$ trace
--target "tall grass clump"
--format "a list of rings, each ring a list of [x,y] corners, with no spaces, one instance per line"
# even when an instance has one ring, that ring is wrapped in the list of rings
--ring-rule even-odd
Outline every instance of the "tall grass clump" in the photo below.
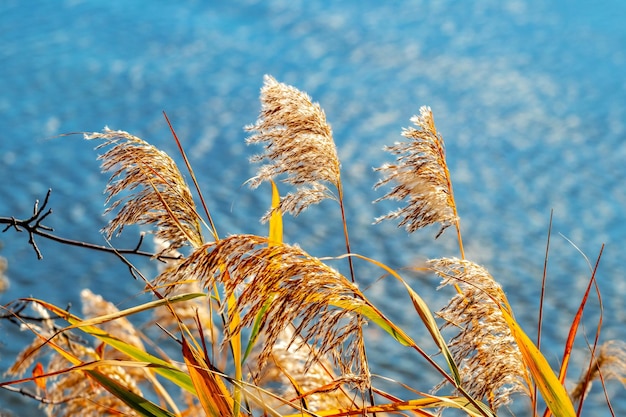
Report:
[[[441,226],[436,238],[453,225],[460,252],[429,261],[423,270],[439,278],[442,287],[452,286],[449,302],[440,311],[433,311],[410,280],[375,258],[352,252],[338,151],[324,112],[307,94],[266,75],[261,92],[261,110],[257,122],[246,126],[247,142],[263,149],[252,160],[259,168],[248,184],[253,188],[269,183],[271,205],[259,215],[268,228],[265,235],[244,234],[220,235],[180,141],[165,116],[191,181],[190,185],[172,157],[127,132],[110,130],[83,135],[101,151],[102,169],[111,175],[106,189],[106,211],[113,217],[103,231],[109,243],[128,226],[139,225],[154,237],[154,250],[146,250],[143,234],[135,248],[127,249],[72,240],[55,234],[43,223],[52,211],[47,208],[50,192],[29,218],[1,217],[5,230],[25,231],[38,258],[44,257],[36,242],[42,238],[115,255],[154,298],[119,311],[115,304],[85,288],[81,294],[83,313],[79,315],[39,298],[22,298],[5,305],[3,317],[34,336],[5,373],[11,376],[0,387],[39,401],[49,416],[127,415],[134,416],[308,416],[395,415],[435,416],[448,413],[488,417],[506,414],[513,402],[521,402],[528,415],[580,416],[592,382],[614,379],[626,383],[626,348],[624,342],[595,340],[590,346],[589,359],[579,380],[567,391],[566,372],[586,301],[596,282],[595,269],[577,315],[573,317],[560,368],[553,369],[540,349],[540,339],[532,340],[517,320],[502,285],[483,267],[466,258],[443,137],[436,127],[431,108],[422,107],[402,134],[402,140],[386,148],[392,160],[374,170],[380,175],[374,187],[387,189],[378,200],[398,201],[401,206],[374,221],[395,221],[410,234],[435,223]],[[416,386],[416,378],[393,382],[411,394],[403,399],[381,390],[369,361],[364,326],[376,326],[386,334],[388,344],[396,343],[413,355],[415,373],[432,372],[441,382],[435,386]],[[283,240],[283,214],[297,215],[325,200],[336,202],[338,229],[345,252],[326,259],[310,255],[311,248]],[[359,262],[397,280],[406,292],[408,330],[389,319],[362,289]],[[132,264],[135,257],[148,257],[157,264],[155,276],[147,276]],[[170,340],[168,349],[152,341],[155,333]],[[605,399],[607,410],[613,413],[609,396]]]

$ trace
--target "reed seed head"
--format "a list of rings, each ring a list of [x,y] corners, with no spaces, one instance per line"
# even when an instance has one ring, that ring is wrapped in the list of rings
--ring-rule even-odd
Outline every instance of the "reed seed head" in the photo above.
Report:
[[[174,249],[187,245],[198,248],[203,242],[200,224],[200,219],[190,190],[174,161],[164,152],[144,141],[124,131],[115,131],[105,128],[102,133],[95,133],[84,135],[87,140],[97,139],[104,141],[97,148],[110,147],[101,157],[103,171],[113,172],[105,191],[108,195],[106,201],[109,206],[106,212],[118,211],[104,230],[109,238],[115,233],[120,234],[125,226],[136,224],[154,225],[157,229],[154,234],[160,238],[170,242],[170,247]]]
[[[249,181],[250,187],[255,188],[263,183],[284,175],[282,181],[296,187],[296,191],[287,195],[281,200],[280,211],[296,215],[309,206],[318,203],[327,198],[334,198],[328,187],[329,183],[337,187],[340,182],[340,165],[330,125],[327,123],[325,113],[317,103],[313,103],[308,95],[291,86],[276,81],[273,77],[266,75],[264,79],[264,85],[261,90],[261,110],[259,118],[255,124],[246,126],[246,130],[253,133],[247,140],[248,144],[262,144],[265,149],[264,153],[252,157],[251,162],[266,162]],[[264,216],[263,220],[268,220],[270,212]]]
[[[137,416],[136,412],[114,395],[79,370],[74,370],[63,372],[52,378],[52,382],[47,391],[47,396],[51,403],[45,407],[48,416],[70,417],[79,416],[113,416],[120,415]],[[134,378],[125,368],[120,366],[105,365],[97,367],[97,371],[125,387],[129,391],[139,396],[143,395]],[[99,360],[98,355],[95,350],[75,343],[72,347],[72,353],[86,363]],[[56,353],[50,362],[48,372],[63,371],[71,366],[67,360]]]
[[[342,386],[350,381],[336,376],[331,362],[328,358],[316,354],[315,347],[308,344],[300,337],[295,335],[292,328],[288,327],[283,330],[272,347],[270,357],[266,365],[258,375],[252,375],[257,386],[270,387],[273,393],[298,405],[304,402],[308,410],[314,411],[328,409],[347,408],[353,404],[354,400]],[[265,409],[268,405],[277,412],[293,413],[293,408],[288,406],[271,396],[263,395],[263,405]],[[319,360],[307,368],[307,362],[311,356],[318,356]],[[302,397],[302,401],[296,401],[292,399]]]
[[[431,269],[442,278],[442,286],[457,284],[463,292],[455,295],[439,314],[446,322],[446,326],[456,326],[460,331],[450,342],[449,346],[461,374],[461,386],[475,398],[488,400],[494,410],[511,402],[511,395],[516,392],[529,393],[527,383],[529,379],[522,355],[501,312],[499,305],[507,306],[508,302],[501,287],[484,268],[470,261],[458,259],[443,258],[430,261]]]
[[[226,300],[236,294],[236,303],[227,314],[240,316],[242,321],[233,329],[227,330],[226,341],[245,327],[251,326],[259,314],[263,311],[260,328],[265,334],[264,346],[260,355],[260,367],[266,364],[279,337],[288,326],[295,326],[294,334],[299,335],[309,344],[317,346],[309,358],[308,367],[316,362],[321,355],[331,355],[342,375],[356,375],[353,380],[358,382],[359,387],[369,386],[369,374],[363,352],[359,328],[358,310],[366,305],[366,301],[356,286],[334,269],[297,247],[285,244],[268,246],[268,238],[252,235],[234,235],[197,249],[175,269],[167,270],[157,278],[155,285],[167,285],[192,277],[199,280],[205,288],[212,288],[217,282],[223,285]]]
[[[35,340],[17,356],[16,361],[7,373],[13,375],[23,375],[36,360],[43,362],[47,359],[47,364],[44,369],[46,373],[57,374],[46,378],[47,382],[45,411],[48,416],[70,417],[77,416],[136,415],[134,411],[127,405],[85,374],[82,369],[72,369],[75,365],[51,347],[51,343],[68,352],[83,363],[97,362],[102,357],[94,348],[86,345],[84,340],[68,332],[60,332],[45,309],[37,303],[30,304],[42,319],[37,325],[30,324],[30,329],[36,332]],[[138,395],[142,395],[137,382],[136,373],[128,372],[124,367],[107,364],[94,368],[101,374],[121,384],[130,391]]]
[[[593,382],[601,377],[605,380],[614,379],[620,381],[626,388],[626,342],[615,340],[609,340],[600,346],[597,356],[593,360],[589,367],[581,376],[571,394],[572,399],[576,402],[582,397],[587,395],[591,389]]]
[[[389,192],[374,202],[390,199],[408,202],[405,206],[376,219],[376,223],[388,219],[400,219],[399,227],[405,227],[407,231],[411,233],[422,227],[437,223],[441,224],[442,230],[458,221],[447,164],[445,157],[445,148],[443,139],[436,129],[431,109],[425,106],[420,108],[420,115],[410,119],[417,126],[403,129],[402,134],[409,141],[399,142],[384,149],[397,156],[395,164],[386,164],[374,170],[382,173],[383,177],[375,184],[375,188],[388,184],[395,184]]]

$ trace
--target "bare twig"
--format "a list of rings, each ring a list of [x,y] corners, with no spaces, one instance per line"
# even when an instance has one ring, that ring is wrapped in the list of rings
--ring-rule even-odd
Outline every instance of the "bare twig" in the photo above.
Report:
[[[86,248],[114,254],[135,255],[150,257],[156,257],[160,260],[171,259],[177,259],[177,257],[172,257],[164,255],[160,256],[152,252],[140,250],[143,242],[143,235],[141,236],[137,245],[132,249],[118,249],[108,246],[101,245],[60,237],[51,233],[54,229],[41,223],[53,212],[51,208],[46,209],[52,189],[48,190],[41,207],[38,200],[35,201],[32,217],[25,219],[18,219],[14,217],[0,217],[0,224],[4,224],[7,226],[1,232],[5,232],[12,228],[19,232],[27,231],[29,238],[28,243],[33,247],[38,259],[42,259],[43,256],[35,240],[35,235],[64,244]]]

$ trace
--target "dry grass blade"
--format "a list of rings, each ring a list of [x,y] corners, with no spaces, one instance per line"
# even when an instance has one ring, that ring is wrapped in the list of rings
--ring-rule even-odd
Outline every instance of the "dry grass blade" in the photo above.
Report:
[[[230,332],[229,337],[236,335],[245,327],[251,327],[260,311],[267,308],[259,325],[265,336],[263,348],[259,356],[261,367],[269,359],[272,349],[279,337],[287,326],[295,325],[294,335],[301,335],[306,343],[317,346],[307,362],[308,367],[324,355],[330,355],[339,369],[342,377],[348,377],[361,388],[369,386],[369,374],[361,353],[363,340],[359,337],[358,310],[367,308],[367,304],[357,287],[335,270],[297,247],[284,244],[268,246],[268,238],[252,235],[234,235],[198,249],[182,262],[177,269],[166,271],[157,278],[157,285],[173,283],[183,280],[187,277],[194,277],[210,288],[217,282],[223,284],[226,298],[236,294],[237,301],[228,316],[241,316],[241,322]]]
[[[280,206],[281,211],[296,215],[309,206],[333,196],[326,183],[338,186],[340,182],[340,165],[331,129],[319,104],[313,103],[308,95],[291,86],[279,82],[266,74],[261,94],[262,109],[258,121],[253,125],[247,126],[246,130],[255,132],[247,139],[247,143],[264,144],[265,152],[252,158],[253,162],[269,161],[258,169],[257,175],[248,181],[254,189],[264,182],[272,180],[279,176],[286,175],[283,181],[296,187],[296,191],[285,196]],[[263,219],[268,220],[269,212]]]
[[[377,202],[385,199],[408,200],[407,205],[375,220],[379,222],[386,219],[400,219],[399,227],[405,227],[407,231],[411,233],[422,227],[436,223],[442,224],[442,230],[458,221],[448,168],[445,157],[445,149],[443,139],[436,129],[431,109],[427,107],[421,107],[419,116],[414,116],[411,120],[418,128],[410,127],[403,130],[402,135],[410,141],[404,142],[398,142],[391,146],[384,149],[397,156],[396,164],[386,164],[376,169],[382,173],[383,177],[376,183],[375,188],[391,183],[395,183],[391,191],[375,201]]]
[[[103,170],[113,172],[106,189],[108,196],[106,202],[109,206],[107,212],[120,209],[104,230],[109,237],[121,232],[126,225],[139,224],[156,225],[155,235],[159,238],[170,242],[170,249],[176,249],[188,244],[194,247],[202,246],[203,241],[199,217],[189,188],[173,160],[165,153],[144,141],[123,131],[115,131],[105,128],[104,132],[85,135],[88,140],[97,139],[105,141],[96,148],[111,147],[100,158]]]
[[[189,373],[197,392],[199,400],[207,416],[220,416],[225,417],[234,415],[233,410],[233,401],[230,394],[222,380],[221,376],[214,372],[203,353],[195,349],[187,340],[183,338],[182,345],[182,353]]]
[[[462,290],[461,294],[456,294],[439,314],[447,322],[446,326],[455,325],[461,330],[450,342],[450,349],[459,368],[461,379],[461,386],[474,398],[488,400],[492,408],[496,409],[509,403],[511,394],[518,392],[529,393],[529,376],[520,350],[502,314],[500,306],[509,306],[505,294],[500,286],[485,269],[469,261],[444,258],[430,261],[431,267],[442,279],[442,285],[459,285]]]

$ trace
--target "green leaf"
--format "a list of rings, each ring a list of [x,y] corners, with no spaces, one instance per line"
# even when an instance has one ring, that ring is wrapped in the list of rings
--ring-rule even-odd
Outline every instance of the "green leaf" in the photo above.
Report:
[[[148,417],[176,417],[176,415],[167,410],[164,409],[143,397],[134,393],[122,385],[98,371],[92,370],[86,370],[85,372],[113,395],[121,400],[140,415]]]

